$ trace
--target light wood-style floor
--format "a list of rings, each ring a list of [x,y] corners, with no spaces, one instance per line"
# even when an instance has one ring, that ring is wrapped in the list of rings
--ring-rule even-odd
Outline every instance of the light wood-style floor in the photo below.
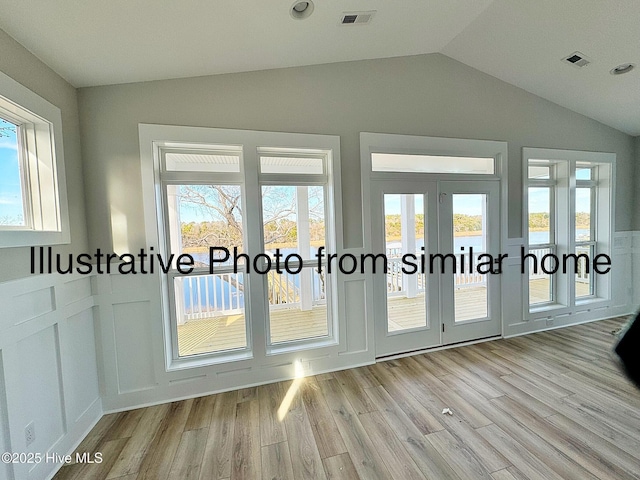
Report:
[[[624,378],[609,354],[615,338],[611,332],[619,329],[626,319],[618,318],[569,328],[430,353],[339,372],[257,387],[104,416],[80,446],[78,452],[103,452],[103,464],[64,466],[55,479],[253,479],[475,479],[572,479],[579,480],[640,478],[640,391]],[[441,414],[444,407],[451,408],[452,416]]]

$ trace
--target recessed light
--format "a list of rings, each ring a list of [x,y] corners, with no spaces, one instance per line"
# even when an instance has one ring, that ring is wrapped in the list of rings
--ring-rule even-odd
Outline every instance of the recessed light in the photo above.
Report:
[[[297,1],[291,6],[290,13],[293,19],[304,19],[310,16],[314,9],[314,3],[310,0],[305,1]]]
[[[610,72],[613,75],[619,75],[623,74],[628,73],[635,68],[635,65],[630,63],[626,63],[618,66],[612,69]]]

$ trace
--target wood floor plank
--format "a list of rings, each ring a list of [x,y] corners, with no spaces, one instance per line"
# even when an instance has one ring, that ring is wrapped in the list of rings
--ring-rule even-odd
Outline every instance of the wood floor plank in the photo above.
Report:
[[[556,414],[545,419],[545,421],[565,432],[570,433],[572,439],[578,439],[598,453],[601,458],[601,461],[605,466],[610,464],[623,470],[634,479],[640,476],[640,460],[632,455],[619,448],[614,442],[609,441],[594,433],[580,424],[560,414]]]
[[[81,442],[75,451],[79,453],[90,452],[94,452],[98,451],[98,447],[101,443],[105,443],[110,432],[112,432],[118,422],[125,414],[125,412],[121,413],[109,414],[103,416],[85,438]],[[114,440],[120,438],[127,438],[118,436],[117,438],[111,438],[108,440]]]
[[[441,430],[444,428],[435,415],[439,415],[442,409],[440,405],[436,405],[436,400],[426,391],[420,388],[420,383],[413,378],[410,371],[406,369],[406,361],[400,364],[397,368],[391,369],[386,369],[376,366],[371,371],[375,371],[382,385],[385,389],[394,399],[398,405],[409,418],[416,427],[423,435]]]
[[[262,480],[295,480],[288,442],[284,442],[266,445],[261,448],[261,456]]]
[[[323,463],[328,480],[360,480],[360,476],[358,474],[348,453],[345,453],[323,459]]]
[[[501,452],[530,480],[563,480],[563,478],[547,466],[545,460],[539,459],[518,442],[513,440],[510,435],[504,432],[501,428],[494,424],[477,429],[478,433],[482,436],[497,449]]]
[[[63,467],[54,478],[54,480],[100,480],[105,479],[128,441],[127,437],[100,443],[98,447],[94,450],[88,450],[82,451],[90,453],[91,459],[96,452],[102,453],[102,462],[97,464],[81,463],[74,463]]]
[[[208,434],[208,427],[196,430],[188,430],[183,433],[168,477],[172,479],[191,480],[196,480],[199,478],[202,461]]]
[[[237,395],[237,402],[240,403],[257,399],[257,387],[248,387],[250,388],[245,388],[238,390]]]
[[[494,472],[490,475],[493,480],[517,480],[515,476],[506,468],[501,470]]]
[[[556,379],[569,370],[558,366],[555,362],[541,361],[537,360],[533,355],[522,355],[522,352],[515,352],[508,348],[509,343],[503,342],[506,345],[490,348],[491,355],[500,357],[504,362],[498,363],[505,369],[510,370],[508,374],[518,374],[519,367],[542,376],[548,379]],[[517,369],[509,368],[509,365],[516,365]],[[499,364],[496,362],[491,362],[495,365]]]
[[[490,476],[489,472],[484,468],[479,460],[471,449],[452,435],[446,430],[430,434],[425,437],[448,463],[461,479],[488,479]]]
[[[350,370],[357,381],[361,388],[370,388],[378,386],[379,384],[378,380],[371,373],[367,367],[361,367]]]
[[[386,422],[382,413],[377,412],[366,413],[359,416],[361,422],[371,440],[377,447],[377,451],[390,472],[391,478],[398,480],[412,479],[417,480],[423,480],[424,476],[391,428]]]
[[[640,429],[637,428],[638,422],[617,413],[615,409],[615,405],[607,405],[603,406],[590,401],[586,398],[578,395],[574,395],[561,399],[563,403],[568,405],[574,409],[586,412],[596,419],[602,424],[606,424],[620,433],[629,436],[630,438],[640,440]]]
[[[113,440],[123,438],[128,438],[132,436],[144,413],[145,413],[145,409],[136,409],[130,411],[118,413],[116,421],[112,425],[104,437],[105,441]]]
[[[334,377],[339,383],[345,395],[356,412],[358,414],[375,411],[375,407],[371,403],[360,383],[354,375],[351,370],[344,370],[334,373]]]
[[[336,379],[318,382],[336,423],[355,468],[360,478],[369,480],[388,479],[390,475],[387,468],[376,453],[376,449],[366,433],[355,411],[346,398]]]
[[[544,458],[549,468],[553,470],[566,480],[596,480],[595,476],[581,465],[577,463],[547,442],[547,437],[551,435],[550,431],[538,435],[532,431],[523,419],[527,417],[532,418],[526,411],[526,406],[512,401],[508,397],[490,400],[497,408],[495,423],[504,431],[508,433],[513,440],[517,441],[522,445],[526,445],[528,450],[538,458]]]
[[[307,379],[301,387],[302,400],[303,400],[309,419],[314,436],[321,458],[333,457],[348,452],[330,410],[321,391],[316,377]]]
[[[136,427],[109,473],[107,478],[114,478],[139,472],[140,467],[149,447],[152,443],[157,431],[170,410],[170,404],[151,406],[145,409]]]
[[[480,377],[477,372],[482,371],[482,365],[475,364],[465,359],[458,351],[460,349],[450,349],[450,350],[438,352],[441,356],[446,358],[447,365],[452,374],[465,381],[476,391],[488,399],[495,398],[504,394],[490,384],[485,382],[482,377],[486,373],[484,372]]]
[[[290,398],[291,401],[285,413],[283,421],[286,429],[294,475],[296,479],[325,479],[326,477],[318,448],[315,441],[313,431],[302,398],[300,387],[306,379],[298,379],[293,382],[286,382],[282,384],[283,388],[287,388],[287,394],[284,398]]]
[[[213,411],[213,404],[216,396],[210,395],[193,399],[193,403],[184,429],[185,431],[192,430],[198,430],[204,428],[208,428],[210,424]]]
[[[505,398],[495,399],[494,403],[500,404],[504,411],[512,415],[515,419],[556,449],[569,458],[580,458],[580,465],[599,478],[613,478],[622,480],[629,478],[628,473],[614,463],[608,461],[600,454],[578,438],[573,436],[570,432],[560,429],[528,412],[526,408],[506,396]]]
[[[378,387],[367,389],[368,394],[380,412],[384,414],[385,419],[393,431],[403,444],[418,467],[427,478],[439,478],[458,479],[459,477],[452,469],[446,461],[423,436],[410,419],[400,408],[382,385]]]
[[[231,474],[231,463],[233,442],[235,430],[236,410],[237,406],[236,402],[237,396],[237,392],[226,392],[215,396],[208,438],[206,443],[203,462],[200,472],[200,480],[221,480],[230,478]]]
[[[546,391],[551,395],[557,398],[561,398],[576,393],[561,386],[562,382],[560,376],[553,373],[548,373],[540,369],[537,372],[531,371],[536,369],[534,366],[530,366],[531,369],[525,368],[512,361],[494,354],[488,354],[492,356],[492,362],[501,364],[513,372],[511,376],[517,376],[535,385],[540,389]]]
[[[188,400],[170,404],[170,408],[162,422],[139,468],[138,480],[161,480],[166,479],[170,470],[175,455],[181,440],[184,429],[191,412],[194,400]]]
[[[231,475],[231,480],[249,480],[256,479],[261,477],[260,431],[259,422],[259,404],[256,398],[255,400],[245,401],[237,404],[232,456]]]
[[[630,436],[624,432],[622,432],[604,422],[597,416],[578,405],[572,405],[563,401],[554,405],[557,412],[581,425],[602,438],[612,443],[625,452],[640,460],[640,438],[637,436]]]
[[[489,401],[477,393],[472,389],[463,381],[453,376],[441,377],[441,381],[458,393],[459,396],[466,399],[487,418],[492,418],[493,406]],[[517,399],[521,403],[526,404],[529,409],[542,418],[556,413],[556,411],[543,402],[506,382],[502,378],[494,379],[495,385],[502,390],[511,398]]]
[[[286,431],[284,425],[278,417],[278,409],[280,408],[283,398],[282,390],[278,384],[269,384],[260,386],[257,390],[260,408],[260,423],[261,445],[263,446],[285,442],[287,439]]]
[[[449,388],[437,377],[430,376],[425,373],[420,373],[419,365],[414,358],[406,358],[402,368],[413,369],[415,381],[422,385],[424,392],[431,392],[433,396],[439,401],[439,408],[434,412],[441,416],[442,408],[449,408],[457,412],[457,414],[463,418],[474,428],[488,425],[492,422],[472,404],[460,396],[453,390]],[[425,400],[429,398],[423,392],[423,396]]]
[[[547,390],[542,389],[536,384],[516,374],[501,376],[501,380],[519,390],[523,393],[537,400],[545,405],[550,406],[558,403],[560,399],[552,394]],[[555,413],[552,406],[551,414]]]
[[[441,422],[448,432],[462,444],[466,445],[471,451],[475,453],[476,458],[480,463],[488,472],[492,472],[506,468],[512,464],[499,452],[494,448],[465,421],[460,419],[455,411],[453,415],[441,415]],[[439,378],[448,386],[452,388],[450,380],[455,380],[461,384],[461,389],[457,392],[461,397],[470,401],[477,407],[485,403],[491,406],[486,399],[472,389],[463,381],[450,375]],[[484,414],[489,412],[483,409]]]

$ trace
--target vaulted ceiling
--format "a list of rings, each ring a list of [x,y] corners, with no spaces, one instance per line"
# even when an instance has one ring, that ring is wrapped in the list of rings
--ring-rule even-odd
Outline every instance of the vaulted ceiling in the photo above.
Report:
[[[243,3],[236,0],[182,0],[178,2],[103,0],[32,0],[26,1],[0,0],[0,27],[76,87],[184,77],[439,52],[503,80],[632,135],[640,135],[640,0],[417,0],[315,0],[313,14],[304,20],[293,19],[289,13],[294,0],[263,0]],[[369,25],[342,26],[339,21],[343,12],[372,11],[376,11]],[[560,61],[576,50],[586,55],[593,63],[580,69]],[[639,67],[625,75],[610,75],[610,69],[628,61]]]

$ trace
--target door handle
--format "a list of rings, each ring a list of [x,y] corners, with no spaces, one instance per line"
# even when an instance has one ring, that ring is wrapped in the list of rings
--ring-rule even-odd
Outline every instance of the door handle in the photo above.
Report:
[[[444,200],[447,194],[448,193],[440,193],[439,196],[439,202],[440,204],[444,203]]]

